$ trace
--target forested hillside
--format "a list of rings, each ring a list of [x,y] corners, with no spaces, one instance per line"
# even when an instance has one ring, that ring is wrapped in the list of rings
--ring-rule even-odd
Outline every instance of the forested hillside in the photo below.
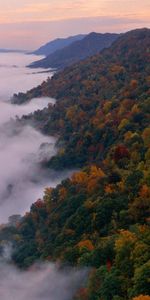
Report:
[[[92,32],[86,36],[82,39],[74,42],[69,45],[50,54],[45,58],[41,60],[35,62],[30,65],[30,67],[35,68],[40,68],[38,67],[47,68],[52,68],[61,69],[68,66],[73,64],[74,63],[96,54],[100,52],[102,49],[110,47],[113,42],[119,37],[119,34],[108,33],[104,34],[96,33]]]
[[[15,95],[13,102],[23,102],[40,95],[55,97],[57,101],[55,105],[24,118],[22,122],[34,122],[35,126],[47,134],[53,134],[58,136],[58,154],[47,163],[47,167],[62,168],[76,167],[81,169],[54,189],[46,187],[43,199],[36,201],[32,206],[30,212],[26,214],[18,225],[17,230],[13,237],[17,245],[13,258],[15,263],[21,267],[28,267],[38,259],[42,259],[67,264],[90,267],[90,274],[88,284],[76,294],[75,300],[109,300],[150,299],[150,177],[150,29],[140,29],[128,33],[120,37],[109,49],[105,49],[102,53],[92,57],[57,74],[37,88],[30,91],[26,94]]]

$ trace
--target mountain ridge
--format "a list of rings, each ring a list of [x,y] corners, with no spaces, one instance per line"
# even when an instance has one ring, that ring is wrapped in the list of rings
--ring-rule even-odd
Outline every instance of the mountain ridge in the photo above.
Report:
[[[39,48],[33,52],[32,53],[32,54],[39,55],[44,55],[46,56],[50,54],[59,49],[63,49],[62,48],[69,45],[73,42],[81,39],[85,37],[87,35],[83,34],[78,34],[80,35],[70,36],[66,38],[58,38],[47,43]]]
[[[111,45],[119,36],[119,34],[107,33],[104,34],[92,32],[91,33],[87,35],[82,39],[78,41],[76,41],[72,43],[68,46],[64,47],[61,49],[56,51],[49,55],[45,58],[41,60],[31,64],[30,67],[35,68],[41,67],[43,68],[47,68],[51,67],[52,68],[59,69],[64,68],[74,63],[84,59],[95,54],[99,52],[104,48],[111,46]]]

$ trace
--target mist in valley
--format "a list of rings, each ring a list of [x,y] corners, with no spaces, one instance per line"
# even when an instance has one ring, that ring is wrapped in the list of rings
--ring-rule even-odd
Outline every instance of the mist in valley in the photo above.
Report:
[[[50,101],[53,105],[55,101],[54,99],[44,98],[32,99],[29,103],[22,105],[13,105],[9,102],[14,92],[25,91],[40,83],[47,78],[47,74],[41,73],[42,74],[36,73],[25,67],[36,57],[32,55],[26,55],[19,53],[6,53],[4,54],[0,54],[0,74],[1,78],[0,85],[0,223],[7,222],[8,217],[13,214],[22,214],[30,209],[30,205],[40,197],[42,197],[44,188],[48,185],[55,186],[59,181],[58,177],[52,176],[41,169],[39,163],[44,159],[48,159],[55,154],[55,144],[56,140],[52,137],[44,136],[33,128],[28,126],[18,129],[15,122],[9,121],[22,116],[43,108],[47,106]]]
[[[61,270],[53,264],[48,263],[46,264],[38,264],[34,266],[28,271],[20,271],[13,266],[9,264],[4,263],[0,265],[1,270],[0,275],[0,299],[7,300],[62,300],[71,300],[76,292],[82,285],[85,281],[87,274],[87,270],[77,270],[69,269]]]
[[[0,74],[1,78],[0,85],[0,224],[7,224],[9,216],[18,214],[22,215],[29,210],[32,203],[43,196],[44,189],[49,186],[54,187],[64,178],[69,175],[69,172],[61,173],[57,173],[51,170],[42,169],[40,162],[50,159],[56,152],[55,146],[56,140],[54,137],[45,136],[30,126],[20,126],[14,121],[16,116],[20,117],[45,107],[50,103],[54,104],[56,100],[48,98],[41,98],[33,99],[26,104],[20,106],[11,104],[10,99],[14,93],[23,92],[39,84],[49,76],[46,73],[36,72],[25,67],[38,57],[18,53],[0,54]],[[27,271],[21,271],[14,266],[11,261],[11,247],[4,247],[4,251],[0,255],[0,299],[7,300],[24,300],[28,299],[33,300],[70,300],[85,278],[86,270],[76,270],[72,269],[62,270],[58,269],[55,264],[45,263],[36,264]]]
[[[55,139],[46,137],[30,127],[25,127],[15,134],[13,131],[11,136],[9,130],[8,132],[2,131],[0,132],[1,136],[0,143],[0,210],[0,223],[6,222],[9,216],[13,214],[18,213],[22,214],[29,210],[30,206],[37,198],[42,197],[43,191],[46,185],[54,185],[58,182],[52,182],[51,178],[48,179],[48,174],[40,169],[39,162],[43,159],[49,158],[55,154]],[[46,145],[46,150],[43,146],[43,151],[40,147],[41,144]],[[14,131],[16,129],[12,128],[10,129]]]
[[[45,73],[45,70],[40,68],[37,70],[32,69],[25,67],[34,61],[38,60],[44,56],[28,55],[26,55],[22,53],[0,53],[0,74],[1,78],[0,83],[0,100],[5,100],[6,101],[15,93],[21,92],[25,92],[38,85],[42,83],[42,81],[46,80],[49,75],[50,78],[53,73],[52,72],[48,73]]]

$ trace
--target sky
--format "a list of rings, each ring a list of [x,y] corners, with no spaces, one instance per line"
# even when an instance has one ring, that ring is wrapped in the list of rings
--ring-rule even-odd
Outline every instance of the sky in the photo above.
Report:
[[[146,27],[150,27],[150,0],[71,0],[0,0],[0,48],[10,48],[31,49],[35,49],[44,43],[58,37],[65,37],[80,33],[87,33],[92,31],[103,32],[124,32],[135,28]]]

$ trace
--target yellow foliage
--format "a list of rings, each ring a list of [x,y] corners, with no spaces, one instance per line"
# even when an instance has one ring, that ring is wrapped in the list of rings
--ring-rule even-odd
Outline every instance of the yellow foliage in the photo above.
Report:
[[[90,209],[94,207],[94,204],[91,200],[87,200],[84,204],[84,206],[86,209]]]
[[[137,104],[134,104],[131,110],[131,114],[132,112],[134,114],[139,112],[141,110],[139,109]]]
[[[89,192],[93,192],[96,188],[99,180],[105,176],[105,174],[101,169],[94,165],[90,167],[89,173],[87,173],[83,171],[78,172],[74,174],[73,175],[71,179],[72,183],[77,184],[81,184],[85,186],[86,185],[88,193]]]
[[[63,148],[59,149],[58,154],[59,156],[63,156],[65,152],[65,150],[66,149]]]
[[[121,181],[117,183],[118,188],[122,191],[126,190],[125,189],[125,185],[123,181]]]
[[[87,183],[87,191],[90,193],[94,192],[98,185],[98,178],[96,177],[94,178],[89,178],[88,182]]]
[[[150,160],[150,150],[149,148],[145,155],[145,158],[147,161]]]
[[[101,170],[103,169],[96,167],[98,166],[93,165],[92,167],[91,165],[90,171],[90,175],[93,177],[97,177],[101,178],[105,177],[105,173]]]
[[[131,155],[130,157],[133,162],[139,162],[141,158],[141,156],[139,152],[140,151],[133,151],[132,150]]]
[[[135,297],[131,300],[150,300],[150,296],[148,295],[141,295],[139,296]]]
[[[121,104],[119,109],[118,114],[120,116],[124,114],[126,110],[124,106],[122,105],[124,104]]]
[[[148,147],[150,146],[150,126],[149,128],[145,128],[145,129],[142,134],[142,137],[144,141],[145,146]]]
[[[44,198],[43,196],[44,201],[49,201],[50,200],[53,189],[54,188],[48,187],[47,187],[44,192]]]
[[[67,192],[66,188],[62,187],[59,189],[59,196],[60,200],[64,200],[66,198]]]
[[[133,244],[135,243],[137,239],[135,234],[127,230],[122,230],[121,229],[120,234],[117,240],[116,241],[115,246],[116,250],[120,250],[125,244],[132,243],[130,244],[134,243]]]
[[[112,104],[112,102],[110,101],[108,101],[104,104],[103,109],[104,113],[106,114],[110,111]]]
[[[150,230],[149,226],[145,225],[141,225],[137,228],[139,228],[139,232],[143,234],[146,233],[150,233]]]
[[[146,213],[149,214],[150,208],[150,197],[148,196],[142,196],[142,192],[141,195],[141,196],[134,199],[134,201],[129,206],[129,212],[132,217],[136,220],[139,218],[143,217],[142,215]]]
[[[118,127],[119,131],[120,130],[125,127],[125,126],[129,124],[129,123],[128,119],[124,118],[124,120],[123,118]]]
[[[78,249],[81,249],[86,248],[90,251],[94,250],[94,247],[91,241],[89,240],[82,240],[84,241],[80,241],[77,246],[80,248]]]
[[[123,66],[119,65],[112,65],[110,69],[110,71],[114,73],[114,74],[118,74],[124,72],[124,70],[125,70]]]
[[[96,219],[97,214],[95,213],[93,213],[92,216],[92,220],[95,221]]]
[[[80,172],[74,173],[72,176],[71,181],[76,184],[85,184],[87,180],[87,174],[85,172],[81,171]]]
[[[105,117],[105,122],[110,122],[110,121],[112,117],[111,113],[109,112],[108,112]]]
[[[113,193],[114,191],[113,186],[110,184],[109,184],[105,186],[105,192],[109,194]]]
[[[131,139],[133,134],[131,131],[127,131],[124,135],[124,138],[125,142]]]

